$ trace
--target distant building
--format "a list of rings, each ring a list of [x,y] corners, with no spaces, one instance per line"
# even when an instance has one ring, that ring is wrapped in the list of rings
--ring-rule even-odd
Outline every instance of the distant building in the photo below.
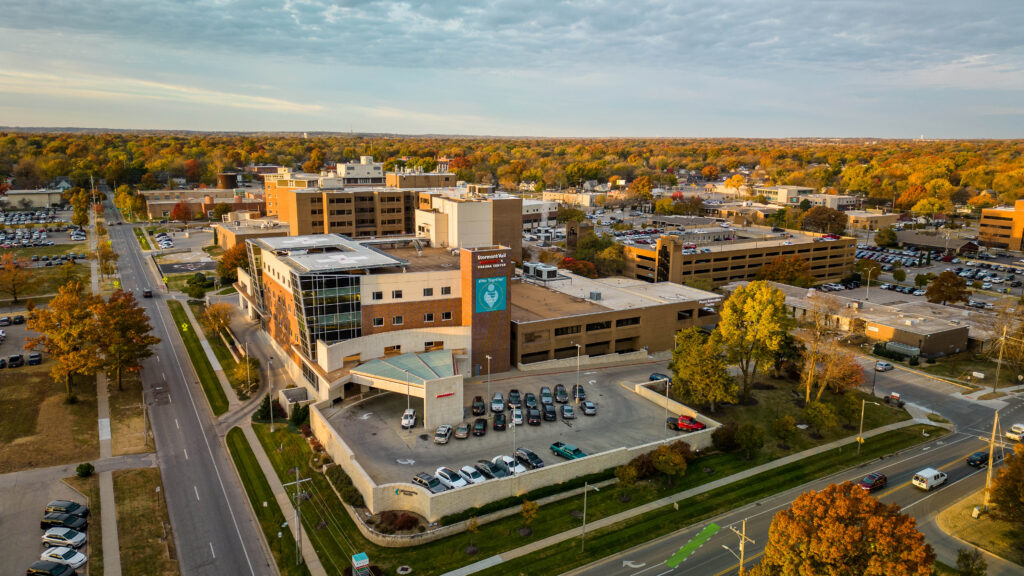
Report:
[[[1014,207],[998,207],[983,209],[980,221],[978,239],[980,244],[986,246],[1014,250],[1024,250],[1024,200],[1016,200]]]
[[[448,188],[456,186],[457,181],[456,175],[449,173],[398,172],[391,172],[386,174],[385,181],[386,186],[400,189],[413,188]]]
[[[544,191],[542,194],[542,201],[553,202],[584,208],[596,206],[601,198],[605,198],[605,194],[578,192]]]
[[[61,190],[49,189],[40,189],[38,190],[9,190],[4,194],[0,194],[0,200],[4,200],[14,209],[26,209],[30,208],[34,209],[55,207],[62,206],[64,202]]]
[[[884,213],[875,211],[853,210],[848,210],[846,214],[848,218],[848,226],[850,229],[873,230],[879,230],[896,224],[899,220],[900,215],[893,213]]]
[[[937,250],[952,254],[976,253],[979,248],[978,244],[970,240],[944,235],[928,235],[908,230],[906,231],[897,231],[897,238],[901,245],[930,250]]]

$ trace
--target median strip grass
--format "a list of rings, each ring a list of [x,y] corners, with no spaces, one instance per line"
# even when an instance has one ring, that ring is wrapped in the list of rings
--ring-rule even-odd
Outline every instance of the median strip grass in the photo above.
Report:
[[[133,229],[136,237],[142,249],[147,251],[151,249],[150,244],[145,234],[141,229],[137,227]]]
[[[861,455],[857,457],[853,443],[732,483],[678,502],[678,511],[674,506],[668,505],[633,518],[592,532],[588,530],[586,552],[580,552],[578,547],[564,542],[503,563],[479,573],[483,575],[563,573],[570,569],[581,566],[731,510],[796,487],[809,481],[827,476],[934,439],[946,433],[945,429],[928,426],[923,427],[929,436],[922,436],[922,427],[913,426],[880,434],[864,444]]]
[[[304,563],[299,566],[295,566],[295,541],[290,529],[282,528],[286,520],[262,471],[256,458],[241,429],[235,427],[230,430],[226,438],[227,445],[248,497],[281,574],[285,576],[296,576],[309,575],[308,569]]]
[[[180,334],[206,397],[214,414],[219,416],[228,410],[228,400],[212,367],[200,343],[194,327],[190,323],[181,303],[174,301],[168,301],[168,306],[177,328]]]

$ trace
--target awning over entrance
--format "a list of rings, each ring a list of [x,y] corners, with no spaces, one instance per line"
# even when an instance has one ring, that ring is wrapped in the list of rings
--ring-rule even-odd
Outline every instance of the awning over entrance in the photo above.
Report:
[[[411,384],[422,388],[426,381],[455,376],[454,361],[450,350],[436,350],[428,352],[403,354],[391,357],[371,360],[360,365],[352,370],[352,374],[359,374],[374,379],[384,379],[403,383],[407,381]]]

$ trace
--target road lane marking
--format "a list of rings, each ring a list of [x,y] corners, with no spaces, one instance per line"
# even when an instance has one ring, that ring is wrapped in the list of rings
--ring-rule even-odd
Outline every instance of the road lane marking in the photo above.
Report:
[[[939,471],[944,470],[956,464],[964,462],[967,456],[977,451],[971,451],[965,455],[957,458],[946,463],[937,468]],[[890,494],[911,484],[913,480],[909,480],[898,485],[878,495],[879,499]]]
[[[176,428],[180,430],[180,425],[177,418],[175,418],[175,420]]]
[[[214,559],[216,559],[216,557],[213,546],[212,542],[209,542],[209,546],[211,551],[211,554]]]
[[[912,507],[937,494],[938,493],[937,489],[928,492],[925,496],[914,502],[902,508],[904,511]],[[956,483],[966,480],[971,477],[983,471],[985,469],[978,469],[957,481],[951,482],[943,484],[947,486],[951,486]]]
[[[722,576],[735,570],[739,568],[740,564],[738,562],[726,569],[714,574],[714,576]],[[745,563],[755,560],[764,554],[763,550],[745,559]]]
[[[187,451],[188,450],[183,448],[183,450],[186,460],[188,460],[189,459]],[[198,500],[198,496],[197,494],[197,498]]]
[[[197,501],[200,501],[200,499],[197,487],[194,484],[194,490]]]
[[[666,565],[674,569],[691,555],[712,537],[716,533],[722,528],[714,523],[710,523],[688,542],[684,546],[680,548],[666,561]]]

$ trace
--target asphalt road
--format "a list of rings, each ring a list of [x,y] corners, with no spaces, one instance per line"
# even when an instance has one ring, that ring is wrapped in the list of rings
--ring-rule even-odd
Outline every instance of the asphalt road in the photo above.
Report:
[[[130,226],[108,226],[114,250],[120,255],[119,266],[123,288],[134,292],[150,317],[154,334],[162,340],[154,349],[155,355],[142,364],[145,392],[181,571],[185,575],[270,575],[276,573],[260,541],[261,536],[228,455],[215,430],[212,416],[169,312],[163,302],[166,293],[147,265]],[[107,222],[120,220],[115,211],[108,205]],[[141,298],[141,291],[152,287],[155,298]],[[123,539],[130,538],[130,527],[122,527]]]
[[[745,547],[746,568],[755,565],[763,551],[772,517],[801,493],[811,489],[820,489],[832,483],[858,480],[868,473],[878,471],[885,473],[889,480],[888,487],[875,493],[883,502],[897,504],[914,517],[941,558],[955,558],[957,543],[948,541],[934,525],[934,515],[949,505],[984,486],[985,472],[967,466],[964,460],[968,454],[987,447],[979,436],[990,434],[994,409],[999,407],[1003,426],[1024,418],[1024,402],[1014,397],[1005,403],[1000,401],[980,403],[964,400],[955,387],[901,370],[877,374],[876,393],[881,396],[891,391],[898,391],[910,402],[942,414],[956,424],[957,432],[886,459],[869,463],[767,498],[613,556],[572,573],[594,575],[664,576],[668,574],[694,574],[720,576],[738,573],[739,538],[729,527],[740,530],[742,521],[746,518],[746,535],[755,541]],[[950,476],[946,484],[931,492],[926,492],[910,485],[911,477],[925,467],[940,468]],[[719,528],[703,545],[673,568],[666,561],[711,523]],[[1013,574],[1002,566],[993,566],[991,560],[989,574]]]

